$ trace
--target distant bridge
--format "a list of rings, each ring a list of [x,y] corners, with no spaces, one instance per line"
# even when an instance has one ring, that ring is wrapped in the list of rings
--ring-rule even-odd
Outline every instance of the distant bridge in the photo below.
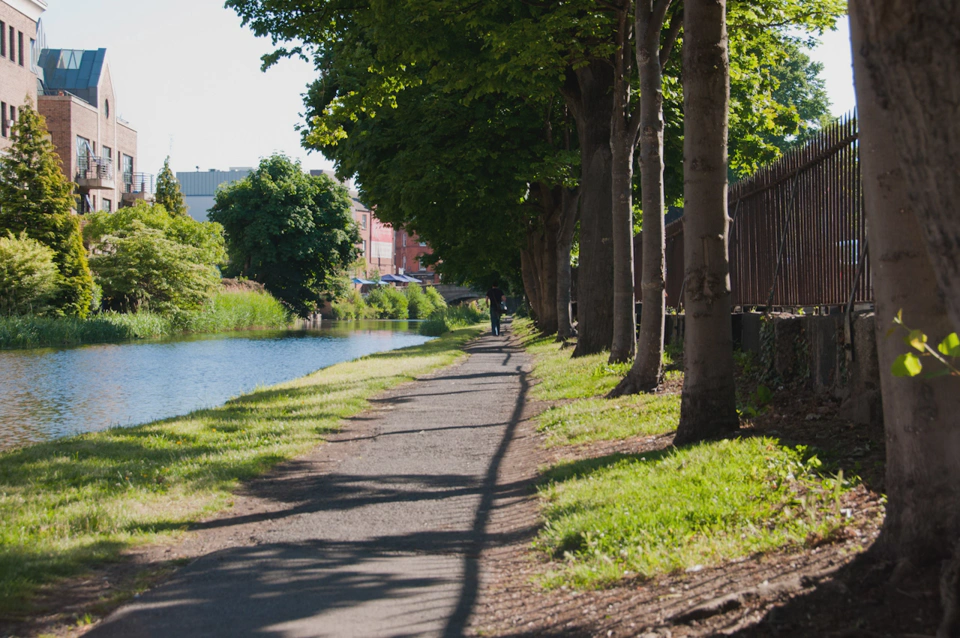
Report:
[[[464,287],[449,285],[437,285],[433,287],[444,299],[449,304],[453,304],[480,299],[486,295],[475,290]]]

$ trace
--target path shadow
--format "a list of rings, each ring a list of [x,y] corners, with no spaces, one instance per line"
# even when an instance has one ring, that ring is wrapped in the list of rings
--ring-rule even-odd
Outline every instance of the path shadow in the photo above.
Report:
[[[532,488],[531,481],[499,482],[503,461],[520,424],[529,387],[528,375],[504,349],[481,347],[470,352],[502,355],[510,370],[430,378],[470,381],[517,379],[521,385],[508,422],[426,427],[427,431],[502,429],[496,449],[482,473],[384,473],[371,482],[371,476],[346,473],[317,474],[309,459],[285,463],[267,478],[250,481],[238,492],[271,502],[273,511],[231,514],[193,525],[194,530],[219,530],[223,535],[253,522],[267,528],[255,545],[224,550],[203,556],[136,604],[123,609],[89,633],[90,637],[201,635],[221,636],[298,635],[344,635],[337,628],[365,618],[365,635],[414,636],[427,632],[450,637],[463,635],[478,599],[480,586],[479,557],[486,549],[511,544],[530,536],[533,530],[514,525],[499,533],[489,529],[491,516],[502,500],[527,496]],[[350,518],[364,515],[370,505],[401,504],[405,510],[424,517],[420,530],[406,521],[384,521],[376,533],[362,538],[351,537]],[[324,531],[324,540],[274,538],[270,529],[284,525],[296,529],[312,520],[306,515],[328,511],[344,527]],[[380,437],[416,437],[423,431],[411,429],[337,440],[342,444]],[[409,396],[382,399],[382,403],[404,405]]]

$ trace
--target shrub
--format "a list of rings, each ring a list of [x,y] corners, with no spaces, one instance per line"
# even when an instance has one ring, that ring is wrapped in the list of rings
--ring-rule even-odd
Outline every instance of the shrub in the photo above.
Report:
[[[390,286],[378,286],[369,293],[366,299],[366,303],[371,309],[373,316],[386,319],[404,319],[408,318],[408,304],[407,297],[400,291],[394,287]]]
[[[198,310],[178,315],[175,322],[177,328],[182,332],[211,333],[262,328],[284,328],[290,325],[290,314],[284,306],[267,292],[255,291],[220,291]]]
[[[59,279],[57,267],[54,262],[55,254],[53,250],[23,233],[19,236],[0,237],[0,315],[41,314],[49,308],[48,303],[57,290]]]
[[[419,334],[426,336],[439,336],[450,330],[473,325],[490,320],[489,312],[485,312],[480,309],[475,301],[471,303],[449,307],[437,310],[432,313],[428,320],[420,325]]]
[[[437,308],[430,297],[425,293],[420,285],[416,284],[411,284],[406,288],[405,293],[408,303],[408,314],[410,319],[424,319],[429,317],[434,311]]]
[[[368,315],[369,309],[362,296],[358,291],[354,289],[349,292],[344,298],[332,304],[332,312],[336,320],[356,320],[364,318]]]
[[[447,303],[439,292],[432,286],[426,286],[423,292],[432,304],[435,310],[438,309],[442,309],[447,307]]]
[[[110,309],[129,312],[147,309],[163,313],[198,309],[217,289],[220,278],[216,267],[205,260],[204,249],[170,240],[162,231],[146,227],[140,220],[134,220],[129,227],[115,234],[102,237],[100,246],[104,252],[90,258],[90,264],[103,291],[104,302]]]

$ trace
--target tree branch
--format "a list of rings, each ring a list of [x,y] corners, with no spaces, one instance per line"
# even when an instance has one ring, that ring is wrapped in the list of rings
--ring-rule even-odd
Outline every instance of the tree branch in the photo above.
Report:
[[[683,23],[683,12],[682,7],[678,7],[673,14],[663,42],[661,46],[660,57],[660,61],[661,69],[664,69],[669,59]]]

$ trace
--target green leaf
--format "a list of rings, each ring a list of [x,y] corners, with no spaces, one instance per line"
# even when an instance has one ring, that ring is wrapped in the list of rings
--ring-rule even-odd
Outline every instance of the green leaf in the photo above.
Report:
[[[891,367],[892,374],[897,377],[913,377],[918,375],[922,370],[922,364],[919,358],[914,353],[905,353],[897,358]]]
[[[938,346],[938,350],[941,354],[952,357],[960,357],[960,339],[956,333],[950,333]]]
[[[932,379],[950,375],[952,371],[948,368],[942,368],[932,372],[927,373],[924,377],[926,379]]]
[[[926,350],[927,337],[921,330],[911,330],[908,336],[904,338],[904,341],[913,348],[921,352],[925,352]]]

